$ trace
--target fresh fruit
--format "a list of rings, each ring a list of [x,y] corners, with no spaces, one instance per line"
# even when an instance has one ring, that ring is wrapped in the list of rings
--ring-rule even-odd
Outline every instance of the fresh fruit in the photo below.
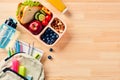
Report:
[[[46,13],[42,10],[40,10],[40,13],[46,16]]]
[[[53,52],[53,48],[50,48],[49,51],[52,52]]]
[[[44,42],[49,45],[52,45],[59,37],[59,35],[50,28],[48,27],[45,31],[40,37],[40,39]]]
[[[38,11],[35,15],[35,19],[38,20],[39,20],[39,18],[40,12]]]
[[[28,28],[31,32],[35,35],[39,34],[42,30],[42,25],[40,21],[34,20],[36,21],[31,22]]]
[[[52,59],[52,56],[50,55],[49,54],[48,59]]]
[[[42,21],[45,19],[45,15],[41,14],[39,16],[39,20]]]
[[[45,16],[45,19],[48,21],[50,21],[52,17],[50,16],[52,15],[49,15]]]
[[[44,26],[47,26],[48,24],[48,22],[45,18],[42,22],[43,27]]]
[[[37,12],[34,17],[35,19],[40,21],[41,23],[42,21],[42,24],[44,27],[47,26],[49,21],[51,20],[52,16],[47,14],[42,10],[41,10]]]

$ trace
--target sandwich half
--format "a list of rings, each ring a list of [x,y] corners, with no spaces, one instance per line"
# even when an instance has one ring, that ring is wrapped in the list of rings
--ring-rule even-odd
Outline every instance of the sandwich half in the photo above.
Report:
[[[18,6],[16,14],[16,16],[19,22],[24,25],[24,24],[28,23],[34,19],[34,14],[42,8],[40,3],[37,1],[28,0],[22,3],[19,3]]]

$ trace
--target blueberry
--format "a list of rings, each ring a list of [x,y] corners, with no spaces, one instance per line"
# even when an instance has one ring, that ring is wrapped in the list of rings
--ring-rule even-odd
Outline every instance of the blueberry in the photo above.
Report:
[[[52,56],[50,55],[49,54],[48,59],[52,59]]]
[[[52,34],[51,32],[50,36],[54,35]]]
[[[47,31],[51,31],[51,29],[49,28],[47,28]]]
[[[48,33],[46,36],[47,37],[49,37]]]
[[[56,40],[52,38],[51,37],[51,42],[54,42]]]
[[[53,50],[54,49],[50,48],[49,51],[52,52]]]
[[[48,36],[46,39],[49,40]]]
[[[57,38],[60,36],[56,35],[56,39]]]
[[[53,35],[57,35],[55,32]]]
[[[51,41],[49,40],[47,40],[47,44],[50,44]]]
[[[45,32],[42,34],[40,38],[42,39],[40,40],[42,40],[46,43],[50,45],[52,44],[58,39],[59,35],[52,30],[53,29],[47,28]]]
[[[44,41],[45,41],[45,38],[41,39]]]
[[[55,38],[55,36],[52,36],[52,38]]]

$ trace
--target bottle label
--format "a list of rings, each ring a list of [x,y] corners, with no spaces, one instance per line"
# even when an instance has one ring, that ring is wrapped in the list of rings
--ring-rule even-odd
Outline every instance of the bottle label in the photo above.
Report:
[[[1,26],[0,33],[0,48],[5,48],[14,34],[15,32],[13,29],[8,26],[4,24]]]

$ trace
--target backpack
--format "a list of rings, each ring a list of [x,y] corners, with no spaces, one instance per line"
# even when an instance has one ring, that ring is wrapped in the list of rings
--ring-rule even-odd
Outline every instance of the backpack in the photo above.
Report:
[[[12,56],[6,58],[0,62],[0,80],[44,80],[44,72],[43,65],[36,59],[35,59],[32,57],[24,53],[15,53],[17,54],[13,54]]]

